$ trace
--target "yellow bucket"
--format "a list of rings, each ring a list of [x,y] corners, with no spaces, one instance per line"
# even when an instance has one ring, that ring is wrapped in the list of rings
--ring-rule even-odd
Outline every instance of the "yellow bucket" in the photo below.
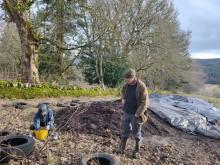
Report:
[[[47,139],[48,135],[48,130],[44,129],[39,129],[41,130],[34,130],[34,134],[36,139],[43,141],[45,141]]]

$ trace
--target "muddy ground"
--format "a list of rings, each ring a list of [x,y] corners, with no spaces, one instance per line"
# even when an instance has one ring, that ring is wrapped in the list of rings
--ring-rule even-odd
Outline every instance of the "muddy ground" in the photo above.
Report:
[[[143,136],[144,138],[141,150],[142,159],[136,160],[132,159],[131,156],[134,144],[133,136],[129,139],[127,149],[125,155],[117,155],[115,151],[118,147],[120,131],[120,118],[122,113],[119,101],[113,101],[117,98],[80,98],[79,101],[74,100],[71,105],[69,104],[63,104],[67,107],[57,107],[57,102],[60,103],[66,102],[70,103],[72,99],[68,98],[62,99],[48,99],[24,100],[31,106],[24,110],[16,109],[11,105],[18,100],[0,100],[0,131],[4,131],[17,132],[23,134],[29,134],[30,132],[29,127],[32,121],[33,116],[37,109],[36,107],[38,103],[47,101],[55,112],[56,126],[59,133],[59,140],[53,140],[50,139],[45,143],[36,140],[34,152],[24,160],[19,160],[11,161],[10,164],[18,164],[22,162],[25,164],[31,164],[35,165],[40,164],[79,164],[81,156],[98,152],[106,152],[110,154],[123,165],[157,165],[161,164],[168,165],[220,165],[220,141],[197,135],[190,135],[174,128],[164,121],[162,120],[155,114],[149,110],[149,120],[143,127]]]

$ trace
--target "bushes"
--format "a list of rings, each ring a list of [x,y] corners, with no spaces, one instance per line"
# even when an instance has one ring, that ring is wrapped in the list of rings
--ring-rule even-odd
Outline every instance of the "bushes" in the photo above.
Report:
[[[68,96],[72,97],[89,96],[105,96],[109,95],[118,96],[119,94],[119,89],[115,88],[108,88],[104,90],[100,88],[90,88],[86,89],[79,87],[73,86],[75,87],[70,87],[62,86],[64,87],[53,86],[49,84],[35,85],[24,85],[26,84],[14,85],[19,83],[14,82],[6,82],[0,81],[0,99],[4,98],[13,99],[13,98],[20,99],[28,99],[44,97],[53,97]]]

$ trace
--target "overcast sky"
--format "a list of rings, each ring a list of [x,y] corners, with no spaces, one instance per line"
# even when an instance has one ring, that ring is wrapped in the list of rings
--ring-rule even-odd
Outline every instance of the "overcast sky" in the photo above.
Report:
[[[220,0],[173,0],[175,7],[179,14],[178,18],[180,22],[182,29],[192,31],[192,35],[190,49],[191,57],[194,58],[220,58]],[[2,25],[1,21],[0,23],[0,27]],[[1,3],[2,0],[0,0]],[[0,30],[2,30],[1,27]]]
[[[173,0],[173,2],[179,14],[179,20],[181,24],[182,29],[188,30],[192,31],[192,36],[190,48],[190,51],[192,58],[220,58],[220,0]]]

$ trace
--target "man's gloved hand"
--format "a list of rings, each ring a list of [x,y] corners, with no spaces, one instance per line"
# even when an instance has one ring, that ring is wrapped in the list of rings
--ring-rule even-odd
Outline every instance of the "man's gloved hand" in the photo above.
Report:
[[[49,124],[48,126],[47,124],[46,129],[49,130],[50,128]]]

